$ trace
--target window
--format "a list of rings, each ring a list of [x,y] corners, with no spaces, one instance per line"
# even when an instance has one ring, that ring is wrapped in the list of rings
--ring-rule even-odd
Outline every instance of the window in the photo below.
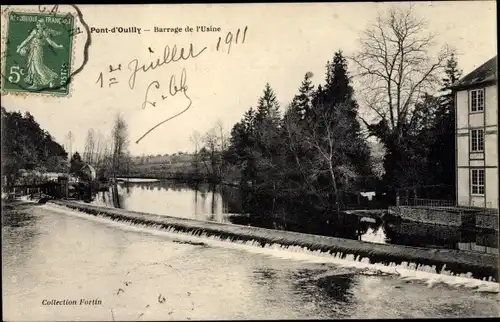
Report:
[[[471,147],[471,152],[483,152],[484,150],[484,130],[482,129],[474,129],[470,131]]]
[[[472,169],[471,172],[471,194],[476,195],[484,195],[485,187],[485,170],[483,169]]]
[[[471,90],[470,93],[470,111],[472,112],[476,112],[483,111],[484,109],[484,89],[477,89],[475,90]]]

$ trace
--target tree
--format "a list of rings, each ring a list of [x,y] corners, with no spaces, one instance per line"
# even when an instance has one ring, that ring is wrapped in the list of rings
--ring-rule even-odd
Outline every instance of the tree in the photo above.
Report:
[[[199,158],[204,163],[206,171],[211,177],[212,181],[222,181],[226,175],[227,167],[226,162],[229,162],[227,146],[228,146],[228,141],[224,129],[223,123],[219,120],[201,139],[203,147],[199,152]]]
[[[287,111],[289,116],[291,113],[295,113],[300,119],[305,119],[310,112],[312,105],[314,90],[314,85],[312,85],[311,79],[313,76],[313,72],[307,72],[305,75],[300,87],[299,88],[299,92],[293,99]]]
[[[272,174],[272,169],[276,167],[272,160],[276,155],[280,136],[279,129],[281,121],[280,117],[279,104],[275,94],[269,83],[266,83],[263,94],[258,100],[257,110],[255,110],[251,107],[245,114],[242,120],[235,125],[232,130],[228,148],[224,158],[231,164],[235,164],[241,166],[242,181],[246,182],[250,181],[254,187],[259,182],[264,182],[267,176]]]
[[[259,98],[258,102],[257,111],[255,117],[256,123],[259,124],[263,123],[265,120],[269,120],[273,122],[278,122],[280,118],[279,105],[275,94],[269,83],[266,83],[263,93],[263,95]]]
[[[203,137],[204,149],[204,154],[201,156],[206,168],[207,172],[212,178],[212,180],[216,180],[219,176],[218,161],[218,137],[215,128],[211,128]]]
[[[72,156],[70,162],[70,173],[74,174],[78,176],[82,173],[80,173],[81,168],[85,165],[85,163],[82,159],[79,153],[80,152],[75,152]]]
[[[266,182],[272,182],[277,175],[279,152],[281,149],[280,134],[281,118],[279,109],[280,107],[275,94],[269,83],[266,83],[263,94],[258,100],[257,109],[252,129],[253,139],[253,147],[250,158],[252,162],[253,181],[262,185],[262,189],[266,189]],[[276,190],[276,186],[273,186],[272,190]]]
[[[437,98],[436,105],[438,106],[433,126],[430,135],[435,140],[430,145],[427,166],[428,172],[427,176],[431,179],[429,183],[434,185],[439,184],[443,184],[445,188],[438,192],[443,193],[442,198],[454,199],[455,187],[455,121],[454,98],[449,87],[461,78],[462,71],[458,69],[458,63],[453,53],[446,63],[445,72],[445,76],[442,81],[441,97]]]
[[[13,184],[20,176],[20,170],[29,168],[33,170],[50,171],[62,171],[67,154],[63,147],[55,141],[49,133],[41,128],[32,115],[28,111],[23,115],[18,112],[9,112],[3,107],[1,108],[2,128],[2,173],[7,181],[3,184],[8,185]]]
[[[117,172],[126,170],[125,168],[128,164],[127,160],[128,160],[127,154],[128,152],[128,138],[127,125],[123,117],[119,113],[115,119],[114,126],[112,132],[112,144],[113,148],[112,159],[112,171],[114,178]]]
[[[200,171],[200,158],[199,151],[202,139],[200,134],[198,131],[194,131],[190,137],[190,139],[193,144],[195,149],[192,161],[192,164],[195,170],[195,175],[199,175]]]
[[[327,66],[328,74],[327,82],[324,87],[324,96],[326,100],[322,108],[342,108],[343,114],[337,116],[344,118],[348,130],[345,134],[357,149],[350,150],[347,154],[348,162],[354,167],[356,172],[365,179],[372,176],[372,172],[370,158],[370,150],[361,132],[358,113],[359,106],[354,97],[354,90],[351,84],[351,78],[348,72],[348,63],[341,50],[334,54],[333,62]],[[323,113],[318,113],[319,117],[323,117]]]
[[[307,186],[307,188],[317,194],[314,180],[310,181],[310,176],[315,177],[315,175],[311,175],[310,170],[315,168],[309,163],[312,157],[311,147],[303,139],[302,134],[311,124],[312,120],[313,106],[318,106],[320,100],[315,100],[317,93],[322,90],[320,85],[318,91],[314,91],[314,87],[312,81],[313,74],[308,71],[305,75],[296,95],[286,110],[283,117],[282,132],[283,140],[287,149],[286,154],[287,156],[284,161],[285,174],[287,185],[290,189],[294,189],[296,191],[302,187]]]
[[[244,182],[250,181],[254,178],[255,168],[252,152],[255,146],[255,118],[256,112],[251,106],[244,114],[243,118],[233,126],[231,131],[227,150],[224,153],[224,158],[227,163],[240,169],[241,179]]]
[[[349,109],[349,105],[345,103],[339,103],[333,108],[327,108],[320,106],[314,108],[316,122],[310,124],[306,127],[301,126],[297,119],[287,118],[285,128],[289,138],[290,148],[295,155],[296,164],[308,187],[320,200],[323,206],[329,208],[333,204],[338,212],[342,202],[342,194],[355,188],[359,175],[359,171],[350,159],[353,151],[365,149],[365,142],[361,140],[345,140],[350,136],[352,124],[347,116]],[[298,141],[307,147],[310,153],[300,156],[296,151]]]
[[[110,170],[111,164],[111,157],[112,153],[111,150],[111,143],[109,137],[105,137],[102,132],[98,131],[95,135],[95,154],[93,160],[95,166],[98,173],[102,169],[101,173],[104,173]]]
[[[445,76],[442,80],[442,87],[441,91],[444,93],[443,98],[443,104],[449,108],[454,108],[453,98],[454,98],[450,87],[454,84],[461,78],[462,74],[462,70],[458,69],[458,62],[456,58],[454,53],[452,52],[449,59],[447,60],[445,68]]]
[[[223,122],[220,120],[218,120],[215,126],[218,137],[218,148],[219,172],[219,176],[221,180],[227,175],[228,165],[225,158],[224,157],[224,152],[227,151],[229,141],[225,131]]]
[[[95,164],[96,154],[96,135],[94,130],[93,129],[89,129],[87,134],[84,151],[83,158],[84,161],[89,164]]]
[[[416,127],[415,123],[423,121],[418,118],[425,114],[425,104],[417,104],[424,93],[432,93],[436,88],[439,82],[439,72],[444,68],[446,60],[450,53],[449,49],[445,47],[438,53],[436,59],[431,59],[428,54],[434,43],[434,36],[425,34],[426,21],[416,19],[412,6],[407,10],[394,9],[389,10],[388,15],[379,15],[375,24],[366,30],[360,40],[361,50],[351,58],[358,68],[360,81],[364,88],[363,95],[369,108],[376,114],[371,123],[364,121],[371,134],[379,138],[385,145],[387,152],[385,167],[387,180],[391,187],[395,189],[411,185],[414,178],[406,175],[406,169],[399,166],[406,160],[412,159],[405,148],[410,143],[406,141],[410,130]]]
[[[358,107],[350,81],[347,62],[341,51],[337,51],[332,61],[327,63],[326,70],[325,84],[320,84],[316,91],[311,90],[311,86],[306,86],[310,81],[311,74],[307,75],[299,89],[299,93],[294,98],[285,113],[283,120],[283,126],[284,144],[287,148],[287,156],[282,167],[286,172],[286,180],[289,184],[289,188],[298,189],[300,185],[308,190],[303,193],[314,195],[314,202],[326,210],[333,206],[338,211],[345,193],[356,192],[365,187],[372,175],[370,150],[361,132],[358,116]],[[305,96],[309,99],[298,99]],[[300,112],[307,109],[306,113]]]

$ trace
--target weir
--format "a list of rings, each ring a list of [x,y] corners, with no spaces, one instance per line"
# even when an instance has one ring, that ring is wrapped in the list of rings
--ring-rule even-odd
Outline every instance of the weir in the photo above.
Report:
[[[237,242],[253,241],[263,247],[272,244],[287,247],[303,247],[311,251],[329,253],[336,257],[344,258],[348,257],[363,261],[369,260],[370,263],[380,263],[391,266],[410,263],[419,263],[414,266],[429,266],[437,273],[449,274],[449,272],[456,274],[471,273],[476,278],[483,279],[488,278],[498,280],[498,258],[495,254],[478,253],[447,249],[433,249],[390,244],[376,244],[362,241],[277,230],[231,224],[201,221],[111,208],[102,207],[63,200],[52,200],[48,202],[96,216],[103,216],[119,222],[129,222],[133,224],[152,226],[162,229],[178,231],[196,236],[217,237]]]

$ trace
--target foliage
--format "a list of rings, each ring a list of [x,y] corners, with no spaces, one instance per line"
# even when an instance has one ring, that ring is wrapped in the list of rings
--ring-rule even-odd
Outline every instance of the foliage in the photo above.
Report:
[[[433,126],[436,108],[440,105],[426,93],[433,93],[439,85],[439,76],[450,56],[450,51],[446,46],[432,59],[429,54],[434,42],[434,36],[425,32],[426,21],[417,19],[412,6],[408,10],[392,9],[385,15],[379,15],[375,24],[366,30],[360,40],[361,50],[351,58],[356,65],[363,90],[362,94],[368,106],[376,117],[371,122],[365,121],[368,130],[383,143],[387,151],[385,159],[385,183],[392,191],[420,184],[424,176],[422,172],[422,158],[425,158],[428,141],[422,141],[422,133]]]
[[[429,153],[427,156],[427,167],[428,171],[427,176],[429,180],[428,184],[436,185],[438,184],[443,185],[447,188],[441,191],[445,194],[441,196],[436,196],[436,198],[447,199],[454,199],[455,189],[455,168],[456,164],[455,155],[455,105],[454,98],[449,87],[461,78],[462,72],[458,68],[458,62],[455,56],[451,55],[447,62],[445,70],[445,76],[442,80],[441,96],[436,98],[437,111],[429,136],[433,140],[429,145]]]
[[[116,115],[114,124],[111,135],[112,145],[112,160],[111,164],[112,168],[111,171],[115,177],[117,172],[126,172],[130,165],[130,156],[128,150],[128,143],[129,145],[127,125],[125,120],[121,114]]]
[[[82,175],[80,171],[85,164],[80,155],[79,152],[75,152],[72,156],[70,160],[70,173],[78,176]]]
[[[362,135],[357,117],[358,106],[353,96],[354,93],[347,70],[347,62],[340,50],[335,55],[331,63],[327,63],[326,84],[320,85],[316,91],[312,83],[313,73],[306,73],[297,93],[281,118],[279,107],[275,94],[269,83],[265,85],[263,95],[258,99],[257,109],[250,108],[232,129],[229,147],[225,155],[225,160],[240,169],[242,182],[254,191],[255,198],[273,209],[275,204],[295,198],[300,198],[314,203],[314,207],[327,211],[333,207],[338,208],[344,195],[352,191],[360,191],[367,178],[371,178],[370,151]]]
[[[49,133],[41,128],[32,115],[28,111],[23,115],[18,112],[7,112],[4,107],[1,108],[2,122],[2,171],[7,179],[6,185],[12,183],[19,177],[19,170],[23,169],[27,169],[57,172],[63,172],[66,168],[65,161],[67,154],[63,147],[55,141]]]

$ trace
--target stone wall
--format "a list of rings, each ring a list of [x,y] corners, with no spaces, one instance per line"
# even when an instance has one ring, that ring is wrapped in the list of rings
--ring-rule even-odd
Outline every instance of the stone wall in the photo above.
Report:
[[[476,220],[475,218],[476,223],[476,227],[490,229],[497,230],[498,232],[499,226],[499,215],[497,214],[476,214]]]
[[[441,266],[445,264],[448,268],[466,272],[476,272],[493,276],[498,276],[498,256],[491,254],[467,252],[449,249],[433,249],[392,244],[377,244],[355,240],[307,234],[232,224],[228,224],[157,215],[126,210],[102,207],[63,200],[57,200],[49,202],[65,208],[77,210],[90,215],[106,217],[113,220],[163,228],[168,231],[172,230],[197,235],[202,233],[206,236],[217,236],[223,240],[227,239],[243,241],[252,241],[263,246],[274,244],[285,246],[297,246],[304,247],[312,251],[321,251],[333,254],[339,254],[343,257],[348,254],[361,258],[367,257],[371,263],[387,263],[416,262],[420,264]]]
[[[461,226],[463,221],[463,217],[461,213],[456,211],[450,211],[445,209],[424,207],[414,207],[401,206],[397,207],[390,207],[389,209],[404,220],[408,220],[418,222],[433,224],[438,224],[452,226]]]
[[[497,230],[498,232],[499,218],[498,212],[486,213],[482,211],[469,211],[466,209],[449,209],[425,207],[397,206],[388,208],[391,212],[405,220],[424,223],[444,225],[458,227],[465,226]]]

